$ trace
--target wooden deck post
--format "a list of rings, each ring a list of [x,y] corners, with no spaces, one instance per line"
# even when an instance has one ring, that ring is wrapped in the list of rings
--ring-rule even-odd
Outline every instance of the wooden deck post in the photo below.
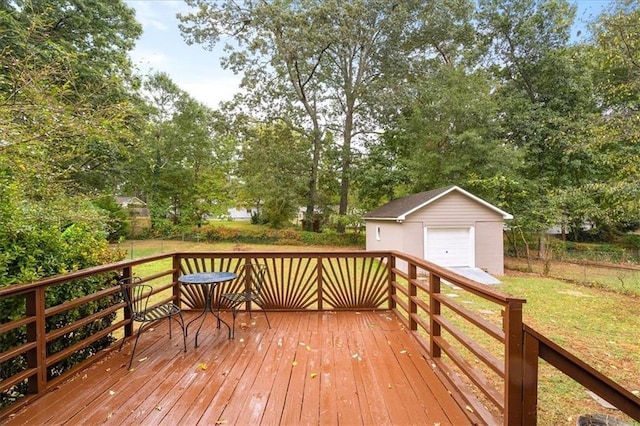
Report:
[[[173,288],[173,295],[175,299],[175,303],[179,306],[181,306],[181,287],[178,279],[180,276],[180,258],[177,254],[172,257],[172,266],[173,272],[172,276]]]
[[[429,273],[429,285],[430,307],[429,311],[430,329],[430,354],[432,358],[441,358],[441,347],[436,343],[435,338],[441,336],[441,325],[436,321],[435,317],[441,315],[441,303],[436,299],[435,295],[440,294],[441,288],[441,281],[440,277],[433,273]]]
[[[523,389],[524,385],[524,358],[523,343],[524,339],[523,335],[522,308],[523,301],[519,299],[509,299],[504,312],[503,325],[505,336],[505,358],[504,399],[504,424],[509,425],[524,425],[523,407],[524,395]]]
[[[523,390],[523,424],[528,425],[537,425],[537,419],[538,383],[538,375],[539,341],[525,331],[524,334],[524,349],[523,347],[524,359]]]
[[[323,262],[324,258],[320,256],[317,259],[317,281],[318,279],[317,285],[318,297],[317,295],[318,301],[318,310],[323,311],[324,309],[324,302],[323,275],[322,270],[323,272]]]
[[[36,347],[26,352],[26,359],[28,368],[36,368],[38,373],[34,376],[30,376],[28,380],[28,392],[31,394],[37,394],[45,390],[47,381],[46,344],[46,328],[45,305],[45,287],[41,286],[36,288],[25,295],[26,309],[26,315],[35,317],[35,322],[27,323],[27,343],[36,342]]]
[[[129,323],[124,326],[124,334],[123,338],[125,338],[134,335],[134,328],[133,321],[129,321]],[[132,280],[132,268],[129,266],[122,268],[122,274],[120,279],[127,279]],[[128,308],[124,307],[124,319],[126,320],[131,319],[131,313]]]
[[[387,263],[389,281],[388,282],[388,309],[392,310],[396,308],[396,303],[394,297],[396,293],[396,289],[394,283],[397,279],[394,271],[396,267],[396,257],[392,255],[389,255]]]
[[[417,322],[415,318],[417,314],[417,305],[415,301],[417,294],[417,286],[415,285],[415,281],[417,277],[417,269],[415,263],[409,263],[408,268],[408,275],[409,297],[409,329],[413,331],[417,331]]]

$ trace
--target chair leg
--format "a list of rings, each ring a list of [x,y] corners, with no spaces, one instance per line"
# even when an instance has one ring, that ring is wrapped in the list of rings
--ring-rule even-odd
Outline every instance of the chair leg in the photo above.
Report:
[[[264,305],[263,307],[262,303],[261,303],[256,300],[256,303],[261,309],[264,314],[268,324],[268,328],[271,329],[271,327],[269,319],[265,309],[264,310]]]
[[[238,312],[236,308],[234,307],[232,307],[232,327],[231,338],[234,339],[235,337],[235,327],[237,312]]]
[[[128,371],[129,369],[130,371],[132,363],[139,338],[143,331],[144,331],[145,327],[146,324],[142,324],[138,330],[134,344],[133,348],[132,349],[131,355],[128,367]]]
[[[271,327],[269,319],[265,310],[263,308],[262,310],[264,314],[268,324],[268,328],[271,329]]]
[[[177,321],[181,327],[182,331],[183,339],[184,352],[186,353],[187,352],[186,339],[186,333],[184,319],[181,312],[178,313],[180,320],[181,321]]]

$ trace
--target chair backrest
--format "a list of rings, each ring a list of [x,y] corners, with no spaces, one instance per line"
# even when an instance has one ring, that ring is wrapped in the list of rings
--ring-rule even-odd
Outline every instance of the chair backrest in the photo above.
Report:
[[[135,320],[137,314],[144,313],[147,309],[150,296],[153,288],[149,285],[142,284],[142,280],[138,277],[132,277],[119,280],[119,283],[123,298],[132,314]]]
[[[251,291],[255,294],[260,295],[261,293],[264,282],[264,277],[267,269],[266,265],[257,263],[247,263],[244,265],[245,271],[245,277],[249,277],[250,281]]]

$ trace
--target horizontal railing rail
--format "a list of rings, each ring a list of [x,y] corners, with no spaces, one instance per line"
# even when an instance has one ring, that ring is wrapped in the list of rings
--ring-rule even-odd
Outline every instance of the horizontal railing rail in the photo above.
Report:
[[[524,329],[524,349],[526,370],[529,377],[525,382],[527,386],[526,393],[527,397],[524,403],[524,409],[533,423],[536,419],[537,402],[538,359],[542,359],[560,371],[596,394],[636,421],[640,423],[640,398],[590,366],[566,350],[525,324]]]
[[[537,358],[548,361],[610,402],[633,406],[638,398],[602,376],[582,373],[585,365],[522,323],[522,308],[525,300],[507,295],[424,260],[399,252],[332,251],[328,252],[193,252],[169,253],[115,263],[0,289],[0,302],[22,306],[21,314],[0,320],[0,342],[16,339],[15,345],[0,352],[0,392],[4,399],[0,420],[79,370],[106,351],[91,353],[89,358],[64,370],[56,366],[104,338],[120,339],[134,334],[133,325],[118,295],[117,279],[136,275],[154,288],[154,304],[172,300],[186,309],[201,309],[204,302],[204,294],[180,287],[179,275],[202,271],[230,271],[238,273],[238,278],[219,287],[216,291],[236,291],[246,285],[241,270],[245,262],[258,262],[268,266],[265,278],[263,300],[265,309],[287,311],[312,310],[364,310],[391,309],[414,336],[431,359],[433,369],[473,422],[480,424],[502,423],[511,425],[535,423],[537,394],[530,391],[537,386]],[[89,278],[105,280],[101,289],[50,307],[48,293],[67,285],[74,286]],[[98,321],[111,318],[115,318],[106,326],[55,352],[50,349],[51,343],[72,335]],[[102,308],[74,321],[57,326],[46,325],[57,315],[94,303],[103,303]],[[13,391],[21,386],[24,394],[18,395]],[[10,405],[6,399],[16,400]]]
[[[156,262],[171,261],[173,254],[163,254],[155,256],[103,265],[43,279],[39,281],[0,288],[0,302],[12,307],[12,316],[6,316],[6,312],[1,312],[0,340],[3,344],[0,356],[0,408],[0,419],[20,405],[42,394],[84,367],[91,360],[98,359],[101,351],[89,349],[101,339],[108,339],[115,334],[128,335],[132,333],[131,321],[123,315],[125,304],[120,300],[117,279],[130,272],[135,267],[146,267]],[[53,305],[51,301],[59,299],[49,294],[62,291],[78,295],[76,288],[83,288],[83,280],[96,280],[102,283],[99,290]],[[92,313],[74,315],[78,319],[70,320],[59,319],[71,312],[85,310]],[[61,339],[67,339],[70,343],[56,344]],[[170,270],[164,274],[171,277],[174,271]],[[93,309],[82,309],[90,305]],[[153,292],[161,292],[157,287]],[[77,358],[87,358],[78,362]],[[86,355],[78,357],[78,353]]]
[[[394,265],[393,296],[393,309],[411,331],[434,362],[434,367],[445,384],[456,390],[462,406],[466,408],[475,422],[493,424],[523,424],[520,407],[522,398],[522,306],[526,300],[507,295],[488,286],[479,284],[448,269],[403,253],[393,252]],[[469,307],[479,304],[486,312],[493,311],[494,323],[488,320]]]

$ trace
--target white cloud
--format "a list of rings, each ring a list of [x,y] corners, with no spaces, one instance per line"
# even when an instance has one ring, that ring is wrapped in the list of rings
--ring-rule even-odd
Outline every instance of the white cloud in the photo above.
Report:
[[[240,91],[239,86],[240,82],[240,78],[230,77],[222,77],[213,79],[208,78],[188,81],[175,81],[179,86],[190,94],[194,98],[212,108],[217,108],[220,102],[231,100],[236,93]]]
[[[222,70],[219,64],[219,56],[222,49],[217,49],[213,52],[198,46],[187,46],[180,33],[176,16],[178,12],[186,13],[189,9],[183,1],[161,1],[129,0],[127,4],[136,10],[136,18],[143,26],[143,34],[131,54],[131,59],[143,75],[152,71],[165,72],[182,89],[186,91],[194,98],[215,109],[221,101],[231,100],[234,94],[239,91],[240,78],[228,71]]]

